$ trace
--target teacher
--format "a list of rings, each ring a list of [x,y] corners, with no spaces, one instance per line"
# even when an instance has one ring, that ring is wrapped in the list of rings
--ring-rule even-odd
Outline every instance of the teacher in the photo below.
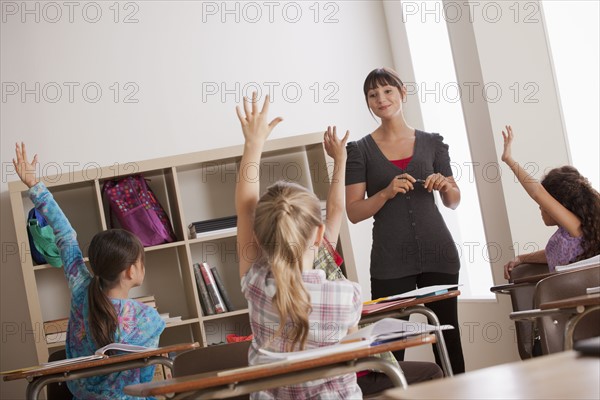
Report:
[[[371,113],[382,121],[375,131],[359,140],[347,144],[346,195],[346,210],[351,223],[357,223],[374,216],[370,271],[371,277],[371,290],[373,299],[405,292],[421,287],[445,284],[458,284],[460,262],[455,243],[434,201],[434,191],[439,192],[443,205],[454,210],[460,203],[460,191],[452,175],[448,146],[441,135],[418,130],[408,125],[403,114],[402,104],[406,97],[406,89],[396,72],[388,68],[379,68],[370,72],[364,83],[364,95]],[[438,316],[440,323],[452,325],[455,329],[443,331],[454,374],[465,372],[457,312],[457,302],[456,298],[431,303],[427,306]],[[438,354],[434,352],[437,364],[441,366]],[[402,353],[395,355],[400,359],[404,358]]]

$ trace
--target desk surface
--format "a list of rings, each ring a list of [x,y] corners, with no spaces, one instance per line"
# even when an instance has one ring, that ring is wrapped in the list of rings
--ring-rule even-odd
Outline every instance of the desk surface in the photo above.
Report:
[[[407,302],[404,302],[380,311],[375,311],[362,316],[360,323],[374,322],[385,317],[389,313],[393,314],[399,310],[403,310],[412,307],[443,300],[454,298],[460,295],[460,290],[451,290],[445,293],[437,295],[421,297]]]
[[[177,352],[189,350],[199,347],[199,343],[186,343],[167,346],[141,352],[126,353],[108,357],[107,358],[80,362],[77,363],[47,368],[42,366],[20,370],[5,375],[3,380],[9,381],[26,378],[32,378],[61,373],[66,373],[91,368],[126,362],[127,361],[137,360],[172,352]]]
[[[385,392],[386,398],[397,399],[579,399],[600,399],[600,358],[581,356],[576,351],[568,351],[517,362],[499,365],[474,371],[448,378],[412,385],[406,390],[391,389]]]
[[[553,301],[540,304],[540,310],[552,309],[556,309],[573,308],[580,306],[587,306],[600,305],[600,294],[592,294],[588,295],[584,295],[558,300]]]
[[[146,397],[176,393],[189,392],[264,378],[268,378],[299,371],[346,362],[367,357],[388,351],[393,351],[435,342],[435,335],[424,335],[396,341],[356,350],[334,354],[316,359],[288,362],[279,362],[244,368],[237,370],[233,373],[213,372],[194,375],[143,384],[138,384],[125,387],[124,393],[135,396]]]

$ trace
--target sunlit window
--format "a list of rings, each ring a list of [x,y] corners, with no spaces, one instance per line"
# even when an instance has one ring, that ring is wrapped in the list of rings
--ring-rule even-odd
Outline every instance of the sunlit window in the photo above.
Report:
[[[454,176],[461,190],[461,203],[456,210],[449,210],[439,202],[439,208],[457,244],[461,260],[460,280],[461,299],[475,299],[494,298],[489,289],[493,284],[491,272],[490,255],[494,257],[498,249],[488,245],[485,237],[472,165],[460,97],[460,86],[457,82],[445,18],[436,18],[433,12],[426,18],[405,18],[408,39],[415,75],[416,82],[406,82],[409,93],[418,94],[425,131],[440,133],[444,138],[445,143],[449,144]],[[442,10],[441,1],[427,1],[427,8],[431,10]]]
[[[600,162],[599,158],[600,140],[599,113],[599,45],[599,1],[543,1],[542,3],[550,47],[551,49],[570,151],[572,163],[580,172],[590,180],[595,188],[600,188]]]

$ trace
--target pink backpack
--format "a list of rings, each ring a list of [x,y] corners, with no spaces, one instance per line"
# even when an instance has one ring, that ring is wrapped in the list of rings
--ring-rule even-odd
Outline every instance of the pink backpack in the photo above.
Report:
[[[122,228],[127,230],[137,235],[144,246],[151,246],[175,241],[176,237],[168,217],[144,178],[140,175],[134,175],[115,180],[111,180],[104,182],[102,191],[107,200],[110,207],[110,222],[112,227],[113,212]]]

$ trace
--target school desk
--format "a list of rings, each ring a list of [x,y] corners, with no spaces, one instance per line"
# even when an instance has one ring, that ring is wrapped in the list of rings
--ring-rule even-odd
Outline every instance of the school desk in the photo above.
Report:
[[[533,399],[538,400],[561,399],[600,399],[600,358],[593,356],[583,356],[576,352],[571,350],[553,354],[476,370],[449,378],[436,380],[412,385],[406,390],[391,389],[383,393],[385,399],[478,399]]]
[[[587,294],[548,302],[540,304],[539,309],[528,310],[524,311],[514,312],[510,314],[510,318],[514,320],[527,319],[534,319],[548,315],[565,314],[569,315],[569,319],[565,325],[564,340],[564,350],[569,350],[573,348],[573,336],[575,328],[581,319],[590,313],[600,309],[600,294]]]
[[[394,307],[386,309],[382,312],[376,312],[362,317],[359,323],[360,325],[365,324],[372,323],[384,318],[406,318],[413,314],[423,314],[427,319],[429,325],[440,326],[439,320],[435,313],[425,306],[425,304],[456,297],[460,295],[460,290],[450,290],[442,294],[417,298],[411,301],[402,303]],[[436,337],[437,349],[445,376],[449,377],[453,375],[452,369],[442,331],[439,330],[434,333]],[[458,327],[453,328],[458,330]]]
[[[151,365],[162,364],[172,369],[173,361],[169,358],[162,355],[166,353],[185,351],[199,347],[199,343],[188,343],[168,346],[141,352],[126,353],[99,359],[52,367],[48,368],[40,366],[31,368],[26,368],[4,375],[4,381],[9,381],[21,379],[28,379],[28,384],[25,396],[27,400],[36,400],[44,387],[50,383],[57,382],[64,382],[87,377],[103,375],[126,370],[146,367]]]
[[[274,363],[250,366],[237,369],[198,374],[149,383],[132,385],[125,387],[125,393],[134,396],[145,397],[174,394],[176,399],[204,399],[225,398],[323,378],[327,378],[369,369],[382,372],[389,376],[396,387],[406,387],[406,381],[401,371],[394,365],[388,361],[373,355],[389,351],[394,351],[436,342],[435,335],[428,334],[415,336],[368,347],[332,354],[307,360],[285,361],[278,361]]]

